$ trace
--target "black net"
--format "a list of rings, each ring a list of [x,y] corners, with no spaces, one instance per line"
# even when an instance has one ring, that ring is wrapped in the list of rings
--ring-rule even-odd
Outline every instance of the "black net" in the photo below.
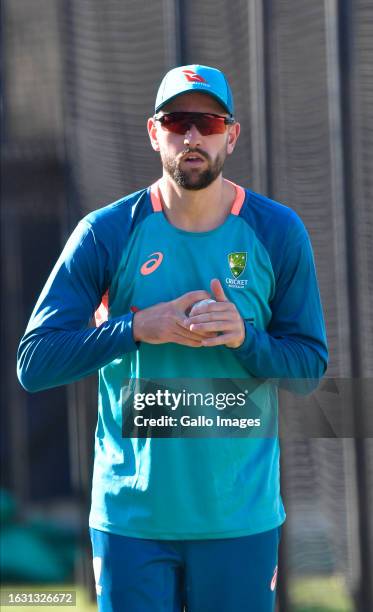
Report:
[[[226,162],[226,177],[291,206],[301,215],[312,237],[327,325],[331,357],[328,375],[335,377],[373,377],[373,263],[372,258],[373,200],[373,7],[370,0],[336,2],[299,0],[211,0],[197,1],[149,0],[64,0],[7,0],[3,2],[2,20],[5,127],[2,133],[3,167],[7,172],[3,220],[15,239],[3,230],[3,250],[11,256],[2,269],[6,297],[10,297],[11,321],[4,332],[8,353],[14,351],[33,301],[45,278],[47,268],[60,250],[60,239],[83,214],[153,182],[160,175],[161,165],[148,140],[145,120],[152,114],[156,89],[165,71],[178,64],[197,63],[214,65],[226,71],[234,92],[237,117],[243,129],[235,154]],[[289,519],[286,528],[289,587],[298,576],[343,576],[351,592],[358,590],[364,566],[361,559],[362,516],[367,517],[368,535],[373,533],[373,447],[371,439],[356,447],[353,440],[288,440],[282,445],[284,494]],[[32,406],[15,383],[13,363],[4,358],[4,369],[8,374],[3,400],[17,407],[5,425],[14,431]],[[27,229],[44,227],[46,256],[35,237],[33,251],[34,265],[26,264]],[[28,479],[22,463],[13,460],[12,482],[26,498],[30,491],[18,484]],[[24,296],[20,302],[13,284],[16,277],[25,283]],[[366,496],[361,495],[360,467],[365,469]],[[6,451],[15,453],[15,435]]]

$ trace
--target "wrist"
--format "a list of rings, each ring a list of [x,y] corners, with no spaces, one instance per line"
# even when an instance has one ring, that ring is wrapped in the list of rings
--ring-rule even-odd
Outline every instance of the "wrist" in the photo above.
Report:
[[[140,312],[135,312],[133,315],[132,322],[132,326],[133,338],[135,342],[140,342],[142,341],[141,330],[141,317],[139,317]]]

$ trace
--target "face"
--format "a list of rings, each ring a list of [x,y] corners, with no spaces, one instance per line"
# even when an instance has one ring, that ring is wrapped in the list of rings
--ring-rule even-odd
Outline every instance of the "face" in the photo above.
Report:
[[[148,130],[153,148],[160,152],[163,167],[166,172],[176,184],[188,190],[198,190],[206,188],[220,175],[227,155],[232,153],[239,134],[239,123],[226,127],[225,134],[215,134],[203,136],[193,124],[183,136],[168,131],[152,118],[148,120]],[[211,96],[196,92],[181,95],[162,108],[162,113],[181,111],[214,113],[219,115],[228,116],[224,108]]]

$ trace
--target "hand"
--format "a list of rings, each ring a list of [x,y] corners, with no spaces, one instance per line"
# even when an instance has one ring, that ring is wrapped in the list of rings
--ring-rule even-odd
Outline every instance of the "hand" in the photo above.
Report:
[[[200,331],[190,331],[189,327],[185,325],[185,314],[195,302],[211,297],[208,292],[202,290],[189,292],[172,301],[167,302],[163,302],[136,312],[133,319],[133,335],[135,341],[143,341],[152,344],[159,344],[171,342],[193,347],[198,347],[202,346],[201,340],[214,337],[216,333]]]
[[[244,342],[245,336],[245,327],[244,322],[237,309],[234,303],[228,301],[226,297],[219,279],[213,279],[211,282],[211,291],[216,302],[195,307],[193,311],[193,316],[185,319],[185,325],[194,333],[200,333],[215,332],[219,334],[213,337],[202,339],[201,345],[206,347],[211,346],[225,345],[230,348],[237,348]]]

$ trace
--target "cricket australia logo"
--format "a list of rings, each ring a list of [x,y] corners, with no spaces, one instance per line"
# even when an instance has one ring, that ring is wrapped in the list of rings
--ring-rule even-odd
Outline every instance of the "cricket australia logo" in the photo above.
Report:
[[[238,278],[244,271],[246,267],[247,259],[247,252],[236,252],[228,254],[228,261],[231,272],[234,278]]]
[[[240,288],[244,288],[247,284],[248,280],[239,279],[245,271],[247,263],[247,252],[234,252],[228,254],[228,263],[230,271],[234,279],[227,277],[226,280],[226,284],[232,287]]]

